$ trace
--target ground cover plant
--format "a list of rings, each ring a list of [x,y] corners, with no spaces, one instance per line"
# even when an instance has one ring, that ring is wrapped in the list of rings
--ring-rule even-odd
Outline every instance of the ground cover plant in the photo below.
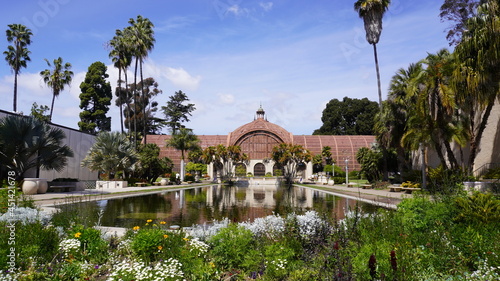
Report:
[[[14,217],[8,212],[0,217],[0,280],[295,280],[498,280],[500,276],[499,240],[500,200],[492,194],[475,193],[432,197],[421,195],[403,200],[396,211],[382,209],[374,214],[362,214],[357,207],[350,211],[344,220],[322,217],[312,210],[301,214],[291,213],[284,217],[273,215],[246,222],[234,223],[227,220],[215,222],[210,227],[200,226],[173,231],[162,219],[149,219],[127,231],[123,237],[105,236],[93,224],[81,219],[73,212],[49,215],[32,208],[16,208]],[[12,267],[8,265],[10,249],[9,240],[13,224],[15,228],[16,271],[11,272]],[[86,214],[99,215],[99,210],[86,210]]]

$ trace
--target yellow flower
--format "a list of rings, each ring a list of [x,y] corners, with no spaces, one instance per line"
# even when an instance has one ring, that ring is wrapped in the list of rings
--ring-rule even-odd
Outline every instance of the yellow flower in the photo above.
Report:
[[[80,238],[81,234],[82,233],[78,232],[74,234],[75,239],[76,238]]]
[[[212,268],[215,267],[215,264],[212,262],[209,263],[209,264]]]
[[[168,235],[164,234],[163,237],[164,238],[168,238]]]
[[[137,231],[141,228],[138,226],[134,226],[133,229],[135,231]]]
[[[159,223],[163,225],[167,223],[165,221],[161,221],[161,222]]]
[[[161,246],[159,246],[157,247],[160,252],[163,248],[162,246]]]
[[[145,222],[149,223],[152,222],[152,221],[153,220],[149,219]]]
[[[183,240],[188,241],[189,241],[189,239],[184,237]]]

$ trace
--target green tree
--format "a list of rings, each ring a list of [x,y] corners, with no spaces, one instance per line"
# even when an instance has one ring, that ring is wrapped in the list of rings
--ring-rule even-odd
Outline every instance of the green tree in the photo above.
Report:
[[[442,21],[446,20],[452,22],[452,24],[447,30],[447,35],[446,37],[450,43],[450,45],[457,45],[461,41],[463,33],[467,28],[467,21],[472,17],[476,16],[476,11],[478,6],[482,3],[487,2],[484,0],[444,0],[444,2],[440,8],[440,17]]]
[[[172,133],[175,133],[178,129],[182,127],[181,122],[189,122],[189,116],[191,116],[191,112],[195,110],[195,105],[190,103],[186,104],[189,100],[186,94],[181,91],[177,91],[174,95],[169,97],[169,101],[167,102],[167,106],[163,106],[161,107],[166,118],[167,126],[171,128]]]
[[[31,61],[29,54],[31,53],[26,47],[31,44],[31,36],[33,35],[30,29],[25,26],[21,24],[8,24],[9,29],[6,30],[7,42],[14,44],[8,46],[8,50],[3,53],[5,55],[5,59],[11,68],[14,73],[14,86],[13,107],[13,111],[17,113],[17,88],[18,76],[22,68],[27,68],[27,62]]]
[[[122,94],[122,99],[128,102],[129,106],[124,110],[125,122],[126,128],[131,129],[129,126],[132,122],[137,123],[137,130],[147,134],[155,134],[160,130],[163,125],[163,123],[153,116],[158,111],[158,103],[152,99],[163,92],[158,88],[158,84],[152,77],[142,80],[138,85],[132,84],[128,85],[128,89],[123,89],[120,91]],[[146,128],[142,127],[146,124]]]
[[[374,118],[379,109],[377,103],[369,100],[367,98],[359,99],[353,99],[346,97],[341,101],[334,99],[330,100],[323,111],[322,118],[323,125],[318,129],[313,132],[313,135],[372,135],[373,133]]]
[[[109,55],[112,61],[114,66],[118,69],[119,73],[118,78],[118,86],[116,89],[115,94],[117,98],[116,100],[116,104],[120,109],[120,115],[121,133],[124,133],[123,109],[123,105],[126,105],[130,111],[130,99],[123,95],[121,90],[122,76],[122,72],[123,72],[125,80],[126,89],[125,93],[128,93],[128,82],[127,71],[130,66],[132,62],[132,51],[131,49],[125,33],[123,30],[116,30],[115,35],[112,40],[108,44],[111,49]],[[130,123],[128,128],[131,128]]]
[[[220,182],[227,182],[231,183],[235,174],[233,171],[236,165],[245,161],[248,160],[248,156],[242,152],[240,146],[229,146],[227,147],[221,144],[217,146],[210,146],[203,150],[202,156],[204,163],[209,164],[213,164],[217,172],[218,178]]]
[[[53,66],[46,58],[45,60],[47,64],[53,70],[47,69],[40,72],[45,84],[52,89],[53,95],[51,106],[50,117],[50,122],[52,119],[55,98],[63,91],[66,85],[70,85],[72,81],[73,73],[70,69],[71,69],[71,64],[66,62],[63,66],[63,61],[61,57],[57,58],[59,59],[54,59]]]
[[[363,19],[367,42],[373,46],[377,78],[378,85],[379,105],[381,108],[382,104],[382,95],[381,88],[380,75],[377,52],[376,45],[379,41],[383,26],[382,25],[382,20],[383,16],[388,9],[389,3],[390,5],[390,0],[357,0],[354,5],[354,10],[358,13],[359,17]]]
[[[138,152],[138,163],[136,169],[135,174],[138,178],[145,179],[149,182],[154,182],[157,178],[166,173],[172,173],[173,164],[172,160],[167,157],[159,158],[160,152],[160,148],[156,144],[150,143],[148,144],[143,144],[139,147]]]
[[[185,152],[192,150],[199,149],[199,140],[197,136],[193,132],[191,129],[182,128],[175,132],[172,136],[167,142],[167,146],[172,147],[176,149],[181,151],[180,175],[182,181],[184,180],[184,176],[185,172],[184,168]]]
[[[94,134],[100,131],[111,131],[111,117],[106,117],[112,97],[111,84],[105,80],[110,76],[106,73],[107,67],[101,62],[94,62],[89,68],[84,80],[80,85],[81,92],[80,97],[80,109],[84,109],[80,114],[81,121],[77,123],[81,131]]]
[[[88,168],[92,171],[97,171],[106,173],[111,179],[121,173],[125,179],[127,174],[133,171],[135,165],[138,159],[138,155],[132,142],[123,134],[116,132],[101,131],[96,137],[95,142],[84,159],[82,161],[81,165]]]
[[[477,154],[479,150],[482,137],[492,111],[494,105],[499,96],[500,78],[500,5],[497,1],[489,0],[478,7],[477,15],[467,21],[467,30],[463,35],[461,42],[455,47],[455,52],[460,63],[460,67],[455,70],[453,77],[453,87],[457,95],[457,101],[464,117],[464,121],[463,125],[467,132],[469,139],[470,151],[467,166],[468,171],[472,172]]]
[[[31,112],[30,116],[34,117],[34,118],[39,120],[43,122],[49,122],[49,115],[45,113],[47,113],[50,109],[48,106],[44,105],[40,105],[40,107],[35,101],[32,105]]]
[[[24,173],[28,170],[34,168],[40,168],[44,170],[51,170],[62,171],[66,166],[68,162],[67,157],[73,157],[73,152],[67,145],[62,144],[66,136],[62,130],[51,126],[46,123],[31,117],[15,116],[8,116],[0,120],[0,161],[2,168],[15,171],[18,178],[22,178]]]
[[[292,184],[296,176],[298,167],[311,161],[312,161],[312,156],[310,152],[306,149],[305,149],[300,145],[296,145],[283,143],[279,145],[274,147],[271,154],[271,158],[274,162],[283,167],[283,175],[287,184]]]

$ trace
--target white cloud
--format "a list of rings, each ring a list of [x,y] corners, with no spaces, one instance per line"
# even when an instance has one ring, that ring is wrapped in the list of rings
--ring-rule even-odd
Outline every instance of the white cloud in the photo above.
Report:
[[[175,68],[166,66],[158,65],[153,62],[148,61],[144,67],[144,75],[147,77],[154,77],[156,78],[161,77],[165,78],[171,82],[174,86],[187,90],[192,91],[197,89],[201,81],[201,76],[193,76],[181,67],[182,68]]]
[[[218,97],[219,102],[225,104],[233,104],[235,99],[233,95],[229,94],[218,93],[217,95]]]
[[[260,2],[259,5],[265,12],[269,12],[272,8],[273,6],[273,2]]]

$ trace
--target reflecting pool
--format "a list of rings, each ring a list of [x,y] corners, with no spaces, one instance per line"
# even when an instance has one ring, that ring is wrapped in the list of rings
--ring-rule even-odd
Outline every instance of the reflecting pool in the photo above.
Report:
[[[338,219],[344,218],[345,211],[358,207],[367,213],[374,212],[378,207],[351,199],[336,196],[302,186],[282,187],[275,185],[252,185],[244,187],[212,185],[172,191],[167,191],[147,195],[77,203],[72,207],[98,209],[102,211],[101,225],[106,226],[125,227],[129,228],[138,225],[143,225],[146,220],[150,219],[158,221],[165,221],[169,225],[178,225],[184,227],[206,223],[227,218],[235,222],[247,221],[273,214],[285,215],[292,212],[300,213],[310,210],[314,210],[321,214]]]

